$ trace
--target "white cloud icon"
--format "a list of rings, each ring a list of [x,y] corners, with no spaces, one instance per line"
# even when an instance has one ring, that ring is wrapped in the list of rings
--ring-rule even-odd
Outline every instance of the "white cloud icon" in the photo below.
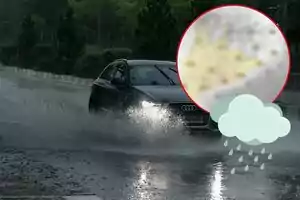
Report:
[[[291,125],[289,120],[282,116],[282,113],[279,109],[279,107],[271,104],[264,105],[262,101],[255,96],[248,94],[244,94],[234,98],[229,105],[228,111],[219,118],[218,125],[219,129],[224,136],[231,137],[236,137],[243,142],[251,145],[252,141],[256,141],[260,143],[271,143],[275,141],[280,137],[284,137],[289,133],[291,129]]]

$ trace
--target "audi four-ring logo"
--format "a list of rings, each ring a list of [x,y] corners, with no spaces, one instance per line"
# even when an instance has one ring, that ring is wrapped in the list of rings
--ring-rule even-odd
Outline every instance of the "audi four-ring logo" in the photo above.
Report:
[[[194,105],[182,105],[181,108],[182,111],[194,111],[198,108]]]

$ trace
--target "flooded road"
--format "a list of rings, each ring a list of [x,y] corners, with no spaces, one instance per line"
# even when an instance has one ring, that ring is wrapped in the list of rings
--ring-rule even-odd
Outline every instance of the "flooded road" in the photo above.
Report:
[[[296,119],[291,115],[292,131],[290,135],[273,144],[252,149],[244,145],[237,148],[240,143],[234,140],[228,140],[228,145],[224,146],[226,139],[222,139],[218,141],[200,137],[194,138],[183,134],[181,129],[170,129],[167,133],[155,130],[149,131],[147,127],[136,126],[113,115],[100,116],[91,116],[86,109],[90,90],[88,86],[90,82],[69,77],[58,77],[47,74],[17,71],[12,68],[1,68],[0,75],[0,133],[1,137],[0,150],[0,196],[71,196],[93,194],[102,199],[113,200],[125,199],[140,200],[163,200],[167,199],[176,200],[225,200],[229,199],[244,200],[299,200],[300,168],[300,160],[299,134],[300,126]]]

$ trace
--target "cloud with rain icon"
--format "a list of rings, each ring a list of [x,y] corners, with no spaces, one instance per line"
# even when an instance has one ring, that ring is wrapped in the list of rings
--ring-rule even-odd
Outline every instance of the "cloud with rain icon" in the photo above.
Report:
[[[244,94],[236,97],[230,102],[226,112],[218,117],[215,116],[218,114],[212,113],[211,115],[214,120],[217,120],[219,129],[222,134],[227,137],[236,137],[241,141],[249,145],[257,145],[262,144],[271,143],[275,142],[278,138],[287,136],[291,129],[291,125],[289,120],[283,116],[282,112],[279,106],[271,103],[265,104],[258,98],[256,96],[248,94]],[[220,109],[215,109],[218,110],[220,113]]]
[[[218,123],[218,128],[223,135],[229,138],[235,137],[242,142],[250,146],[257,146],[263,144],[269,144],[274,142],[279,138],[287,136],[291,129],[291,124],[289,120],[284,117],[280,106],[273,103],[263,103],[260,99],[253,95],[249,94],[244,94],[236,96],[229,96],[216,103],[210,113],[211,118]],[[241,155],[238,159],[238,163],[246,163],[245,161],[252,158],[255,165],[259,164],[261,170],[265,170],[265,165],[264,161],[259,158],[262,155],[266,154],[266,149],[263,147],[259,153],[255,153],[252,149],[248,152],[248,156]],[[228,155],[233,157],[234,151],[240,152],[243,147],[240,143],[235,149],[231,148]],[[231,175],[236,173],[236,169],[235,167],[230,170]],[[273,155],[271,153],[266,157],[268,160],[272,160]],[[249,165],[245,164],[244,171],[249,171]],[[224,144],[226,148],[229,144],[227,139]],[[261,160],[261,164],[258,163]]]

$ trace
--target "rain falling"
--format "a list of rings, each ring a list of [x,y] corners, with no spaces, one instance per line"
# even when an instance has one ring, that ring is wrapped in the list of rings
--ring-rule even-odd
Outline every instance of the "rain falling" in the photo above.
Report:
[[[268,160],[272,160],[272,156],[273,157],[271,153],[268,155]]]
[[[233,174],[235,174],[235,168],[232,168],[230,173]]]
[[[259,158],[258,156],[255,156],[254,161],[256,164],[258,162]]]
[[[261,151],[261,154],[265,154],[266,151],[264,147]]]
[[[227,139],[224,143],[224,147],[227,147],[228,145],[228,141]]]
[[[253,150],[250,150],[248,154],[250,156],[254,155],[253,154]]]
[[[243,162],[244,159],[243,156],[239,156],[241,157],[237,160],[241,163],[242,162]]]
[[[242,168],[244,172],[248,172],[250,170],[249,163],[247,163],[248,158],[250,158],[252,157],[254,163],[257,164],[260,170],[265,170],[266,166],[264,165],[266,164],[261,161],[264,160],[259,158],[263,155],[266,155],[266,157],[268,160],[272,160],[273,156],[272,153],[267,153],[266,149],[267,148],[263,147],[257,152],[256,153],[253,149],[249,149],[248,153],[244,155],[239,155],[237,158],[238,163],[244,163],[244,167]],[[242,144],[238,144],[237,146],[233,147],[232,148],[229,144],[229,141],[226,139],[223,144],[225,146],[223,147],[228,147],[229,150],[228,155],[233,157],[234,153],[241,152],[242,150]],[[231,175],[236,174],[236,169],[234,166],[230,171],[230,173]]]
[[[231,149],[228,155],[231,156],[233,155],[233,149]]]

